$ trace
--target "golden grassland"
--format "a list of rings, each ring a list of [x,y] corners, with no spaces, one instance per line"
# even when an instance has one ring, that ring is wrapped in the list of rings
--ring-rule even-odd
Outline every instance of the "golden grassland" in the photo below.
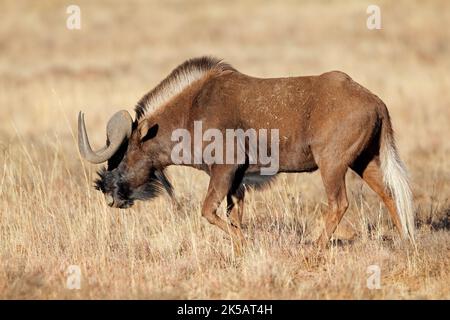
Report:
[[[366,8],[372,1],[166,1],[162,2],[80,1],[83,29],[72,32],[65,27],[67,1],[3,1],[1,5],[0,44],[0,298],[162,298],[375,299],[450,298],[450,75],[450,5],[448,1],[378,1],[382,15],[382,30],[369,31],[366,27]],[[376,196],[351,172],[347,177],[350,205],[341,234],[352,228],[358,234],[353,241],[343,241],[322,252],[308,245],[319,233],[326,205],[319,173],[282,175],[271,189],[250,194],[246,199],[245,232],[249,240],[243,255],[236,256],[225,234],[201,218],[200,207],[207,188],[207,175],[192,169],[175,167],[168,170],[175,188],[177,204],[173,204],[166,196],[122,210],[107,207],[101,194],[91,187],[97,168],[82,161],[76,147],[76,115],[79,110],[84,110],[92,143],[99,147],[105,141],[105,123],[114,111],[125,108],[131,111],[138,99],[186,58],[208,54],[224,58],[242,72],[260,77],[317,74],[331,70],[342,70],[382,98],[390,110],[400,153],[410,171],[416,206],[418,231],[416,249],[398,239],[384,207]],[[68,265],[80,265],[82,275],[80,291],[66,289]],[[374,264],[381,267],[381,289],[369,290],[366,285],[367,267]]]

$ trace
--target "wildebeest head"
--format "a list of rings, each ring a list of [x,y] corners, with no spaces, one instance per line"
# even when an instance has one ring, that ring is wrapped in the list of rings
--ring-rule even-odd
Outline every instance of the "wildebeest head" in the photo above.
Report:
[[[95,188],[103,192],[107,203],[110,207],[128,208],[137,200],[145,200],[153,198],[165,190],[172,196],[172,187],[161,168],[155,167],[154,156],[154,149],[150,148],[151,141],[158,134],[158,125],[149,126],[147,121],[133,122],[129,112],[122,110],[112,116],[107,125],[107,139],[105,147],[97,151],[93,151],[90,145],[85,126],[84,115],[80,112],[78,119],[78,142],[81,155],[90,162],[95,164],[107,162],[107,166],[98,172],[99,177],[95,182]]]

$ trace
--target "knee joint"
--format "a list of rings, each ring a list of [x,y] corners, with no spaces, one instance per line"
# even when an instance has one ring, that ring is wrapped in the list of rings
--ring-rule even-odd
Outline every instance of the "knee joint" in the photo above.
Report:
[[[217,217],[214,211],[208,210],[203,209],[202,212],[202,217],[204,217],[209,223],[214,224],[215,224],[216,218]]]
[[[339,208],[340,210],[345,211],[346,211],[349,205],[348,200],[344,200],[340,203]]]

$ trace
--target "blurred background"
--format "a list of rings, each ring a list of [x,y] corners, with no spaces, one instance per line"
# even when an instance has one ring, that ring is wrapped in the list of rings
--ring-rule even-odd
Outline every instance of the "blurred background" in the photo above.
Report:
[[[381,11],[381,30],[369,30],[366,26],[368,1],[95,1],[1,1],[0,42],[0,145],[3,149],[20,137],[44,149],[54,142],[57,135],[65,153],[72,159],[77,153],[73,139],[77,111],[85,111],[88,128],[94,144],[100,146],[105,140],[104,126],[112,113],[123,108],[132,111],[139,98],[152,88],[180,63],[189,58],[202,55],[213,55],[224,59],[242,72],[259,77],[271,77],[318,74],[332,70],[341,70],[382,98],[391,113],[400,151],[415,177],[420,174],[449,176],[450,138],[450,4],[446,1],[376,1]],[[67,9],[72,4],[79,5],[81,16],[81,30],[71,30],[66,27]]]
[[[376,1],[381,10],[382,30],[369,30],[366,26],[368,1],[102,1],[1,1],[2,18],[0,24],[0,73],[1,139],[12,137],[11,122],[15,123],[20,132],[37,136],[55,132],[67,133],[67,123],[59,120],[64,112],[72,126],[76,112],[81,109],[87,112],[87,122],[91,125],[103,123],[111,113],[120,108],[132,109],[139,98],[152,88],[180,63],[191,57],[210,54],[224,59],[243,73],[261,77],[319,74],[331,70],[342,70],[382,98],[391,112],[402,150],[406,153],[412,149],[434,147],[443,152],[448,141],[442,131],[444,127],[448,127],[450,51],[450,6],[447,1]],[[66,29],[67,7],[75,3],[81,8],[81,30]]]
[[[146,230],[135,234],[121,225],[124,220],[113,220],[101,197],[91,189],[96,168],[81,161],[76,144],[76,119],[79,109],[85,112],[88,131],[93,145],[100,146],[104,143],[106,122],[115,111],[125,108],[132,112],[137,101],[187,58],[204,55],[212,55],[222,58],[243,73],[258,77],[274,77],[318,74],[333,70],[341,70],[380,97],[387,105],[392,118],[400,153],[411,173],[418,212],[418,223],[446,230],[448,241],[450,177],[450,1],[438,0],[367,1],[363,0],[281,1],[232,0],[224,1],[48,1],[0,0],[0,226],[0,281],[0,291],[15,297],[34,288],[34,273],[38,264],[42,270],[52,269],[46,264],[54,253],[71,263],[78,256],[93,257],[99,252],[98,237],[105,241],[105,248],[122,248],[124,242],[112,236],[116,227],[129,241],[127,251],[140,247],[132,239],[146,239]],[[316,205],[325,203],[319,174],[282,177],[278,190],[285,202],[280,204],[276,198],[266,208],[263,196],[256,196],[251,204],[256,212],[285,212],[289,227],[299,225],[293,213],[303,210],[314,217],[319,214]],[[206,189],[206,177],[194,170],[176,169],[171,175],[181,197],[185,197],[191,219],[200,219],[198,206]],[[368,208],[375,212],[381,211],[378,199],[357,183],[351,187],[350,197],[357,196],[349,211],[349,218]],[[381,8],[381,30],[368,30],[366,9],[372,3]],[[74,4],[81,9],[81,30],[71,30],[66,27],[67,7]],[[127,215],[137,223],[136,229],[152,226],[156,223],[138,223],[143,215],[134,215],[142,208],[154,212],[156,204],[140,204]],[[208,292],[193,290],[188,281],[184,291],[188,297],[221,297],[220,290]],[[264,230],[272,230],[272,218],[255,215]],[[163,252],[172,250],[173,241],[148,244]],[[23,272],[31,279],[32,286],[19,281],[20,287],[11,288],[11,279],[24,279]],[[98,236],[99,226],[106,221],[110,221],[103,237]],[[443,287],[434,291],[438,297],[449,294]],[[91,265],[103,260],[104,255],[95,257]],[[158,220],[165,221],[165,212],[162,208]],[[336,298],[343,290],[336,283]],[[166,231],[161,239],[175,235]],[[166,269],[162,267],[159,276],[164,278]],[[9,270],[23,270],[11,275]],[[108,267],[102,266],[106,278]],[[169,206],[161,200],[161,208]],[[440,253],[440,244],[433,249]],[[50,297],[56,292],[48,290]],[[245,294],[236,297],[252,297]]]

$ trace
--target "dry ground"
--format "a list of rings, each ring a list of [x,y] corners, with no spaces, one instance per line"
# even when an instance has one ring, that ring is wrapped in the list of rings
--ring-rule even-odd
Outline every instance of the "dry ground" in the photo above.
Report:
[[[366,7],[375,1],[231,1],[215,2],[184,1],[176,2],[118,1],[106,2],[78,1],[82,14],[82,30],[70,31],[65,28],[66,8],[73,1],[1,1],[0,31],[0,298],[284,298],[293,299],[340,298],[373,299],[450,298],[450,89],[450,3],[446,1],[376,1],[381,6],[383,30],[371,31],[366,28]],[[319,173],[282,176],[272,189],[250,195],[246,201],[245,232],[251,240],[243,256],[234,256],[228,237],[200,217],[200,206],[207,187],[206,175],[191,169],[171,168],[169,172],[180,204],[174,207],[166,197],[125,210],[107,208],[101,195],[91,187],[97,168],[81,161],[75,143],[76,113],[83,108],[94,144],[104,143],[104,125],[113,112],[124,107],[131,111],[139,98],[187,57],[210,54],[224,58],[244,73],[262,77],[316,74],[335,69],[344,71],[384,99],[392,116],[400,153],[410,170],[417,208],[418,242],[417,250],[398,240],[384,208],[375,195],[352,174],[348,174],[350,207],[345,219],[358,233],[356,240],[333,246],[322,254],[307,244],[319,233],[326,204]],[[67,290],[65,273],[69,265],[79,265],[82,273],[81,290]],[[381,290],[370,290],[366,287],[367,267],[373,263],[381,267]]]

